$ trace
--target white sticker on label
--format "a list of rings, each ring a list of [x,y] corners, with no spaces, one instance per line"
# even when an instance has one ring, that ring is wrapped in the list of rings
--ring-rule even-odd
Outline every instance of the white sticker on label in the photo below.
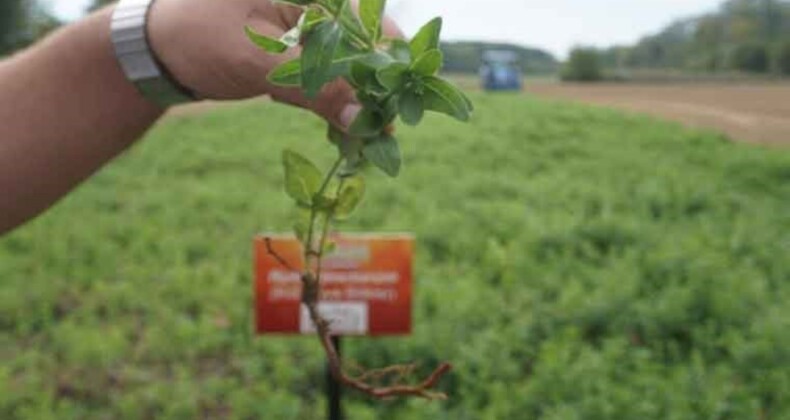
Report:
[[[326,302],[318,304],[318,311],[324,318],[330,322],[330,329],[333,334],[348,335],[363,335],[368,333],[369,327],[368,303],[348,303]],[[304,334],[315,333],[316,330],[315,325],[312,321],[306,306],[302,303],[300,314],[300,331]]]

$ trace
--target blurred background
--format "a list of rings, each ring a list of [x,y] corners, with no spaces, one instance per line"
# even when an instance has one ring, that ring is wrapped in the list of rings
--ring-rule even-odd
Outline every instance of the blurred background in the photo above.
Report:
[[[445,359],[457,367],[442,388],[452,396],[445,402],[405,401],[372,402],[351,394],[345,401],[348,419],[790,419],[790,15],[790,2],[775,0],[555,0],[389,1],[389,11],[410,35],[433,16],[444,16],[445,73],[468,91],[478,110],[469,126],[431,115],[421,129],[399,128],[405,163],[403,176],[394,182],[373,174],[364,208],[343,229],[354,231],[414,232],[418,241],[413,336],[394,339],[347,339],[347,358],[368,367],[419,360],[424,371]],[[322,353],[312,338],[253,337],[251,321],[251,239],[256,232],[287,230],[292,216],[281,188],[280,150],[293,146],[328,166],[333,151],[322,142],[324,124],[301,111],[258,100],[231,104],[201,104],[172,110],[141,143],[42,217],[0,239],[0,418],[223,418],[316,419],[324,417]],[[0,54],[9,55],[107,0],[1,0],[0,5]]]
[[[790,128],[787,84],[765,84],[787,79],[790,72],[790,2],[777,0],[645,0],[638,2],[619,0],[595,3],[578,0],[563,0],[551,2],[503,0],[467,0],[461,7],[451,0],[424,1],[390,0],[387,9],[409,35],[415,33],[422,23],[438,15],[445,17],[444,39],[445,71],[459,75],[458,81],[467,87],[483,86],[489,90],[525,89],[540,96],[574,100],[656,115],[697,127],[714,127],[734,137],[760,143],[784,143]],[[113,2],[109,0],[5,0],[0,11],[0,54],[7,54],[33,42],[60,25],[77,19],[91,10]],[[598,82],[597,86],[575,85],[569,82]]]

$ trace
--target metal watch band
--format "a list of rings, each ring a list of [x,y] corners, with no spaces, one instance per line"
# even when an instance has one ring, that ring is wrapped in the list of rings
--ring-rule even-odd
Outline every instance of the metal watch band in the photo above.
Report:
[[[116,6],[112,16],[111,29],[111,38],[116,56],[125,75],[138,89],[145,98],[164,108],[183,103],[195,101],[195,96],[169,76],[165,68],[157,59],[148,42],[147,27],[148,16],[153,0],[121,0]]]

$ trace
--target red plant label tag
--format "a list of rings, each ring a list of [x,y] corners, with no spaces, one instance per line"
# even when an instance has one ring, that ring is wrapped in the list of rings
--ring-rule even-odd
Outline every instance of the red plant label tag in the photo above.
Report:
[[[393,335],[405,335],[411,333],[413,238],[407,235],[340,235],[332,238],[336,245],[335,249],[323,258],[319,311],[331,324],[332,333],[336,335],[378,336]],[[311,334],[315,332],[315,327],[301,302],[302,286],[300,275],[303,265],[301,244],[291,236],[260,236],[254,241],[255,265],[256,329],[259,334]],[[285,261],[292,269],[285,266],[277,257]],[[272,255],[269,245],[277,256]]]

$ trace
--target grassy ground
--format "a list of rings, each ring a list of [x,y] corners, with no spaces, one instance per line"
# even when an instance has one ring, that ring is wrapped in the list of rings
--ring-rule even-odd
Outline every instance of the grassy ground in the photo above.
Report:
[[[438,360],[451,360],[457,368],[443,386],[453,397],[442,404],[419,401],[373,403],[353,396],[346,401],[350,419],[690,419],[781,419],[790,417],[790,217],[790,152],[731,143],[718,134],[686,130],[676,125],[610,111],[514,96],[477,96],[478,114],[470,126],[433,116],[422,130],[401,129],[406,165],[402,179],[394,183],[376,175],[364,207],[349,230],[414,231],[419,239],[414,334],[411,338],[347,341],[347,355],[368,366],[415,360],[423,361],[427,370]],[[228,108],[166,120],[141,144],[40,219],[0,240],[0,312],[2,364],[0,371],[0,418],[218,418],[317,419],[323,416],[321,352],[313,339],[254,338],[251,334],[251,239],[255,233],[289,227],[289,205],[280,190],[279,154],[283,147],[295,147],[328,165],[332,150],[321,141],[322,125],[311,116],[269,103]]]

